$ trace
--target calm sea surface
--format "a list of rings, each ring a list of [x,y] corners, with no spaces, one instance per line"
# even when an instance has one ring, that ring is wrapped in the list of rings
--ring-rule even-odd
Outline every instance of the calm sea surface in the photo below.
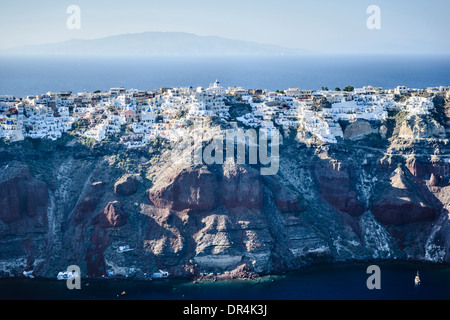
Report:
[[[182,280],[140,281],[128,281],[122,280],[112,281],[94,281],[82,280],[82,290],[67,290],[64,281],[58,281],[22,279],[6,279],[0,280],[0,299],[127,299],[150,300],[263,300],[356,299],[392,299],[401,300],[432,299],[450,299],[450,267],[424,264],[400,263],[379,264],[381,271],[381,290],[369,290],[366,286],[367,279],[370,275],[366,274],[367,265],[360,264],[313,267],[304,270],[279,277],[269,277],[255,281],[234,281],[200,284]],[[420,272],[422,283],[418,288],[413,284],[417,268]],[[124,290],[127,295],[120,295]]]
[[[224,87],[241,86],[247,89],[256,88],[263,88],[272,90],[296,87],[307,89],[320,89],[323,85],[333,90],[336,86],[342,88],[348,85],[359,87],[370,85],[391,88],[401,85],[418,88],[443,85],[450,85],[450,56],[332,56],[321,55],[315,56],[265,58],[261,57],[243,58],[220,57],[212,58],[183,58],[179,57],[165,58],[160,57],[138,58],[52,58],[0,57],[0,93],[23,97],[27,95],[45,93],[49,91],[71,91],[75,92],[103,90],[118,86],[147,90],[157,89],[162,87],[181,86],[205,87],[219,78]]]

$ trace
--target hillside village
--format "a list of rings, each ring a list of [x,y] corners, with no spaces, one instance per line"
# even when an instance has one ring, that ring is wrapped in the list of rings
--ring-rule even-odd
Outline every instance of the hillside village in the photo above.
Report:
[[[337,143],[344,133],[338,121],[354,121],[360,119],[372,121],[382,121],[387,119],[389,111],[405,111],[408,117],[415,115],[427,115],[434,107],[433,98],[437,93],[450,98],[450,86],[421,89],[414,89],[403,86],[391,89],[368,86],[345,91],[335,91],[324,89],[315,91],[292,88],[275,92],[262,89],[244,89],[240,87],[230,87],[226,89],[217,81],[206,88],[163,88],[152,91],[143,91],[134,89],[112,88],[106,92],[49,92],[45,94],[20,98],[6,95],[0,96],[0,137],[8,141],[19,141],[26,138],[58,140],[66,132],[70,131],[84,137],[102,141],[111,136],[115,136],[130,149],[144,146],[158,136],[175,142],[180,136],[180,130],[202,122],[206,116],[217,116],[226,121],[237,121],[247,127],[270,129],[279,128],[299,128],[325,143]],[[229,113],[230,101],[247,103],[252,111],[232,120]]]
[[[0,277],[11,276],[66,278],[67,263],[80,265],[88,277],[164,278],[168,276],[202,278],[208,275],[226,278],[252,278],[257,274],[282,272],[315,263],[367,261],[371,259],[405,259],[415,261],[449,262],[449,246],[450,170],[449,148],[450,118],[450,87],[415,89],[404,87],[385,89],[373,87],[311,90],[295,88],[274,91],[236,87],[224,88],[218,80],[205,88],[162,88],[151,91],[120,88],[91,92],[62,92],[23,97],[0,96],[0,188],[3,192],[0,220],[1,256],[9,258],[0,260]],[[276,129],[285,137],[280,157],[269,157],[277,172],[268,176],[261,175],[261,167],[225,161],[222,166],[186,161],[198,148],[178,139],[200,133],[209,140],[209,134],[236,127]],[[20,258],[9,259],[11,253]],[[208,129],[199,131],[197,125]]]

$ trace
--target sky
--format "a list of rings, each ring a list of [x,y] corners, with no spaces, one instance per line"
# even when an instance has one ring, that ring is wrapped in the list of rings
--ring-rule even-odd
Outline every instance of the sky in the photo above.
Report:
[[[124,1],[108,0],[0,0],[0,50],[19,46],[52,43],[73,39],[94,39],[113,35],[151,31],[186,32],[201,35],[213,35],[228,38],[309,50],[313,52],[329,54],[405,54],[450,54],[450,18],[450,1],[446,0],[317,0],[313,1],[297,0],[189,0],[166,0],[162,1],[146,0],[130,0]],[[65,23],[69,17],[65,10],[71,5],[77,5],[80,9],[81,30],[69,30]],[[380,9],[380,29],[368,29],[366,22],[370,15],[366,12],[369,5],[377,5]]]

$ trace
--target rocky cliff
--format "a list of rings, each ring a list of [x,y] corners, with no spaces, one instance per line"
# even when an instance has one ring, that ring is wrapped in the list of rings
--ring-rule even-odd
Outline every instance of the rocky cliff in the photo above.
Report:
[[[277,273],[300,268],[311,263],[395,259],[423,260],[439,263],[450,263],[450,179],[448,132],[450,122],[433,114],[430,119],[405,119],[394,115],[383,123],[347,123],[344,139],[337,144],[305,144],[286,133],[280,151],[279,172],[273,176],[261,176],[259,165],[240,165],[228,158],[223,165],[190,164],[181,160],[186,154],[173,155],[174,150],[168,142],[157,141],[143,149],[123,149],[113,141],[91,144],[76,136],[66,135],[56,142],[29,140],[0,146],[0,269],[3,275],[19,275],[25,270],[33,270],[35,275],[52,278],[72,264],[80,265],[83,274],[90,276],[117,275],[141,277],[162,268],[177,276],[196,277],[212,272],[224,277],[250,277],[255,274]],[[216,119],[205,130],[216,131],[226,129],[226,125]],[[130,250],[119,250],[128,245]],[[447,111],[446,103],[440,106]]]

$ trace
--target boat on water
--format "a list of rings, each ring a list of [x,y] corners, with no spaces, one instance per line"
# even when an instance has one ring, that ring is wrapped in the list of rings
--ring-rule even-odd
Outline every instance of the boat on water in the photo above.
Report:
[[[152,274],[152,278],[155,279],[168,278],[169,276],[169,272],[163,270],[159,270],[159,272],[155,273]]]
[[[116,251],[120,253],[128,252],[129,251],[133,251],[132,247],[131,249],[129,245],[125,245],[123,246],[119,246],[117,250]]]
[[[415,286],[421,285],[420,284],[421,282],[419,273],[418,270],[415,278],[414,280],[415,284]]]
[[[80,277],[78,273],[76,272],[68,273],[70,272],[59,272],[57,276],[57,280],[67,280],[73,278],[78,278]]]

